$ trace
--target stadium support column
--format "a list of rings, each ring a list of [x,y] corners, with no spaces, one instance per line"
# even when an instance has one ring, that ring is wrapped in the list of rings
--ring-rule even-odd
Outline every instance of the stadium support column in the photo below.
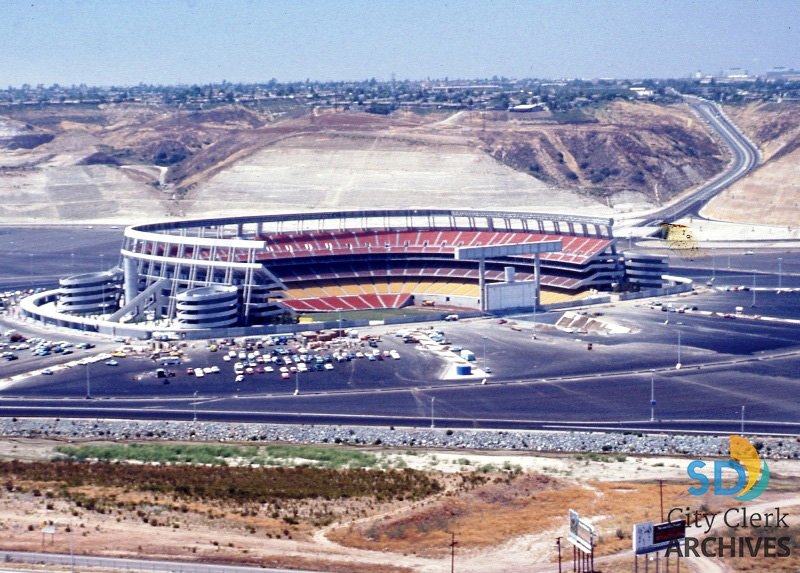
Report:
[[[125,303],[127,304],[137,296],[138,292],[138,266],[136,261],[129,257],[123,257],[124,285]]]
[[[540,262],[540,254],[536,253],[534,256],[534,273],[535,289],[534,304],[537,309],[540,304],[540,279],[541,275]]]
[[[479,260],[479,282],[480,304],[480,310],[485,313],[487,308],[486,297],[485,274],[485,260],[482,256]]]

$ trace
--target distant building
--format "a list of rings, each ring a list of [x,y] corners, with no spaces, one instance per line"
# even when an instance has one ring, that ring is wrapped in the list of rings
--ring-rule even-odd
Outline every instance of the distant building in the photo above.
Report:
[[[792,68],[782,67],[775,67],[768,71],[767,71],[765,75],[768,80],[783,80],[796,81],[800,80],[800,70],[796,70]]]
[[[646,98],[654,96],[654,91],[652,89],[646,88],[642,86],[636,86],[629,88],[636,96],[638,98]]]
[[[520,113],[539,112],[547,110],[543,104],[519,104],[510,107],[507,111]]]

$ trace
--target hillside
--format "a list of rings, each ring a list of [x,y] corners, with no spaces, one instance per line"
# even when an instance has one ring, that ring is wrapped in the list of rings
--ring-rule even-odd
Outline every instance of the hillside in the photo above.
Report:
[[[686,107],[620,102],[586,113],[552,115],[547,112],[520,114],[484,112],[371,114],[363,112],[257,112],[235,104],[195,112],[131,104],[15,110],[0,121],[0,222],[116,221],[221,213],[288,210],[395,206],[453,206],[566,211],[606,214],[659,203],[713,175],[723,167],[725,158],[717,144]]]
[[[761,150],[764,163],[750,175],[723,192],[703,209],[702,216],[726,221],[794,226],[800,221],[800,181],[796,178],[800,161],[800,102],[780,103],[760,103],[726,108],[726,112],[751,138]]]

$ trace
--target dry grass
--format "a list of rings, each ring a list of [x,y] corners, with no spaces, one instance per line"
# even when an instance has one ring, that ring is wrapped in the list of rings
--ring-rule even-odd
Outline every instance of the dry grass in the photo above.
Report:
[[[594,523],[598,533],[596,556],[607,555],[631,548],[631,524],[638,521],[660,521],[659,487],[657,483],[593,482],[585,486],[534,475],[515,477],[511,475],[495,475],[489,482],[460,496],[448,496],[421,504],[415,509],[401,515],[338,529],[330,534],[330,538],[344,545],[367,549],[375,549],[429,556],[441,556],[446,553],[451,531],[456,533],[461,548],[477,548],[495,546],[519,536],[541,533],[566,526],[567,509],[574,509]],[[663,489],[665,514],[673,507],[708,508],[713,500],[688,496],[685,484],[665,484]]]

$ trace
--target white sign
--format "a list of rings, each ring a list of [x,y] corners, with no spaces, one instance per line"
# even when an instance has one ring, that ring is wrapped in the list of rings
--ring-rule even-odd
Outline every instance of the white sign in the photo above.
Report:
[[[634,553],[638,555],[649,553],[665,549],[672,543],[679,541],[685,537],[685,522],[679,521],[677,522],[668,522],[657,524],[650,522],[639,523],[634,525],[632,539]]]
[[[569,510],[569,529],[568,540],[579,549],[587,554],[593,552],[593,543],[595,532],[594,527],[587,521],[581,518],[577,512],[573,510]]]

